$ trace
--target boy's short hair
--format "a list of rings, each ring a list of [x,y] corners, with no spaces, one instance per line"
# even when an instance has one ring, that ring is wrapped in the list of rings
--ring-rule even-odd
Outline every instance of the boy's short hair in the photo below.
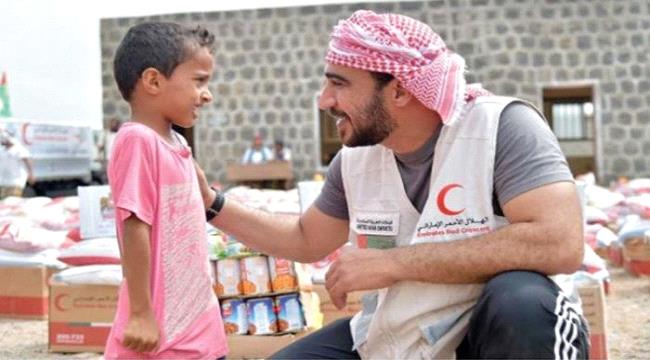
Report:
[[[164,76],[169,77],[177,66],[188,58],[201,47],[205,47],[212,51],[215,36],[206,29],[200,26],[193,29],[187,28],[175,23],[163,22],[149,22],[136,25],[130,28],[118,47],[115,55],[113,67],[115,79],[123,98],[129,101],[136,84],[143,71],[149,68],[154,68],[161,72]]]

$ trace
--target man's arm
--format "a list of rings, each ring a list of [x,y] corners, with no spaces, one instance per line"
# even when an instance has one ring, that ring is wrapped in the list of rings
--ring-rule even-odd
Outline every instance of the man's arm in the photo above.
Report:
[[[128,289],[129,299],[129,318],[124,333],[122,342],[124,346],[137,352],[145,352],[154,350],[158,345],[160,334],[152,306],[150,286],[150,274],[151,270],[150,263],[151,254],[150,247],[150,237],[151,227],[139,219],[134,214],[124,221],[124,235],[122,251],[122,266]]]
[[[583,252],[583,235],[581,209],[574,183],[558,182],[529,191],[514,198],[503,206],[504,213],[510,224],[494,232],[461,241],[418,245],[403,249],[395,249],[394,255],[400,266],[411,264],[405,275],[405,280],[415,280],[446,283],[461,283],[482,282],[503,271],[516,269],[521,270],[530,270],[549,275],[561,273],[571,273],[577,270],[581,264]],[[434,261],[425,261],[428,257]]]
[[[35,178],[33,174],[33,165],[31,159],[27,158],[23,158],[23,161],[25,165],[27,172],[28,176],[27,181],[29,185],[34,185],[35,181]]]
[[[352,291],[387,287],[398,281],[408,280],[438,283],[467,283],[482,282],[499,273],[508,270],[531,270],[545,274],[570,273],[576,271],[581,264],[583,253],[583,239],[581,210],[575,186],[572,182],[557,182],[537,188],[514,197],[503,206],[504,213],[510,224],[490,233],[467,239],[447,242],[419,244],[387,250],[355,250],[344,252],[327,274],[326,285],[335,304],[342,307],[345,302],[345,294]]]
[[[315,206],[311,206],[302,216],[273,214],[247,207],[231,199],[227,199],[219,215],[212,220],[211,224],[232,235],[248,246],[262,252],[270,255],[305,263],[320,260],[341,246],[347,241],[348,233],[348,221],[335,218],[324,213]],[[200,187],[205,207],[208,208],[213,202],[216,195],[215,191],[209,188],[202,169],[195,163]]]

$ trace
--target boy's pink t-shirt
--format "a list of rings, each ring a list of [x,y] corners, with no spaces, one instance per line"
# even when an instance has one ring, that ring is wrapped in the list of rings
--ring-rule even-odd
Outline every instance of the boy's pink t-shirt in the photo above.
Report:
[[[117,311],[105,350],[105,358],[215,359],[224,356],[228,350],[218,302],[212,288],[205,225],[205,214],[190,149],[184,146],[171,146],[150,128],[138,123],[131,122],[123,125],[119,131],[115,140],[108,169],[109,182],[117,214],[116,219],[118,239],[123,248],[123,221],[132,214],[151,226],[151,267],[150,282],[153,307],[161,335],[160,344],[157,350],[150,353],[136,353],[122,346],[123,334],[129,315],[129,297],[125,279],[120,288]]]

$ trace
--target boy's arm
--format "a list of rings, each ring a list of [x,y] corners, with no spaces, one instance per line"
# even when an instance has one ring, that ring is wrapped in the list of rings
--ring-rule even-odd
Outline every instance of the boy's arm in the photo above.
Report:
[[[128,289],[129,299],[129,318],[124,332],[122,345],[137,352],[147,352],[158,348],[160,335],[152,306],[150,286],[150,274],[151,270],[150,263],[150,239],[151,227],[134,215],[130,215],[124,222],[124,227],[122,253],[122,266]]]

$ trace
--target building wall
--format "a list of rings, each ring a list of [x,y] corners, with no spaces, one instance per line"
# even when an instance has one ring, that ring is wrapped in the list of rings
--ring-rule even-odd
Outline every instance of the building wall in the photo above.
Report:
[[[315,99],[321,83],[329,32],[336,23],[358,9],[402,13],[427,23],[444,38],[448,45],[466,58],[469,70],[467,80],[481,83],[494,93],[521,97],[541,107],[543,86],[573,83],[594,84],[597,134],[598,170],[604,182],[620,175],[647,177],[650,173],[650,16],[650,2],[643,0],[434,0],[430,1],[349,4],[166,15],[135,18],[103,19],[101,23],[104,116],[106,121],[113,117],[129,118],[128,105],[121,99],[113,79],[112,60],[117,45],[129,27],[139,22],[156,20],[173,21],[188,25],[202,24],[217,35],[216,72],[211,84],[215,100],[203,112],[195,130],[195,151],[210,180],[225,181],[226,163],[238,161],[257,130],[264,135],[268,144],[275,138],[282,138],[292,148],[297,178],[309,178],[317,170],[316,153],[319,142],[315,128]]]

